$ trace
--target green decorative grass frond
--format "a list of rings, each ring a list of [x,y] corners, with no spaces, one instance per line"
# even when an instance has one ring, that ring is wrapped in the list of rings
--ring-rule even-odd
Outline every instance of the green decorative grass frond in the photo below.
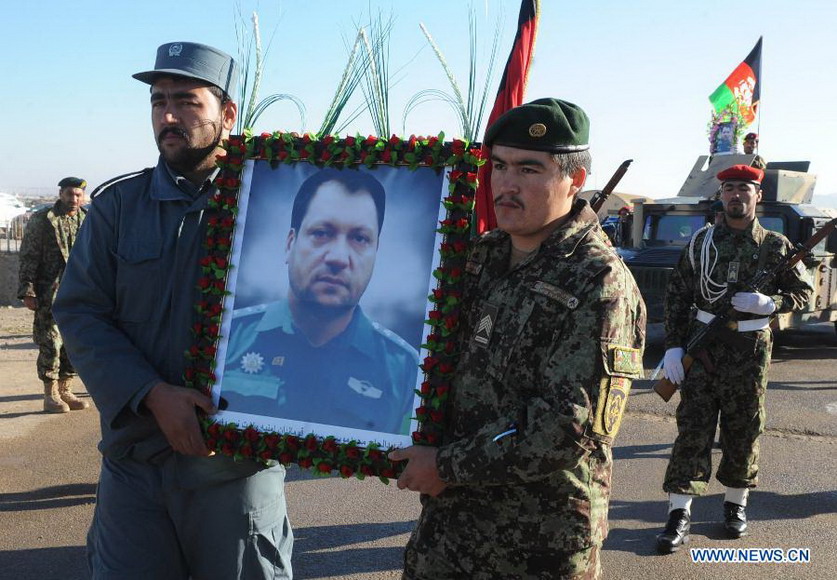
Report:
[[[361,50],[363,42],[363,29],[360,29],[356,36],[340,81],[318,132],[321,135],[333,134],[342,130],[344,126],[337,127],[337,123],[345,108],[350,98],[363,80],[369,65],[369,59],[363,57]],[[359,108],[357,113],[352,116],[350,121],[344,122],[343,126],[358,117],[363,108]]]

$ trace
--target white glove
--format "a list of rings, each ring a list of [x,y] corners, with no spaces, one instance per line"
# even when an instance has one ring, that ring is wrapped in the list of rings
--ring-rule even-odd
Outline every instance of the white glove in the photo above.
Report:
[[[751,313],[764,316],[772,314],[776,308],[774,300],[769,296],[756,292],[737,292],[732,298],[731,302],[735,310],[740,312]]]
[[[664,373],[667,379],[673,383],[678,384],[682,383],[685,377],[685,371],[682,362],[685,352],[683,348],[678,347],[667,349],[664,356]]]

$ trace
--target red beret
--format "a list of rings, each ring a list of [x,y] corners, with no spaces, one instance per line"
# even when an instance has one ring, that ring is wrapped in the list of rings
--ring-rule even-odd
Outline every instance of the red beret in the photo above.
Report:
[[[760,185],[764,176],[764,172],[760,169],[742,164],[738,164],[730,167],[718,173],[717,177],[721,182],[730,181],[742,181]]]
[[[756,140],[759,138],[758,137],[757,133],[751,132],[747,134],[746,134],[744,138],[745,141],[751,139]]]

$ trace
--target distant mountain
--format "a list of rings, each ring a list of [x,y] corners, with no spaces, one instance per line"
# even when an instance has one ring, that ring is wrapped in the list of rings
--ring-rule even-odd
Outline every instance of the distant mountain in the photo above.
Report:
[[[828,208],[832,208],[837,209],[837,194],[825,195],[821,195],[814,193],[812,200],[812,204],[816,206]]]

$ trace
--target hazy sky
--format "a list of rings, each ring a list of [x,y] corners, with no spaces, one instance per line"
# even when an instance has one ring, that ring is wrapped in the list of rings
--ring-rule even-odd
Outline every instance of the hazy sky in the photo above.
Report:
[[[555,96],[580,104],[592,118],[591,143],[595,167],[586,187],[601,187],[623,159],[635,159],[618,190],[655,197],[675,196],[698,156],[708,152],[707,127],[711,112],[708,96],[749,52],[761,34],[764,38],[761,97],[760,152],[769,161],[808,159],[818,176],[817,195],[837,194],[837,108],[837,41],[832,29],[837,17],[837,3],[830,0],[764,1],[749,4],[717,0],[674,2],[670,0],[593,0],[586,2],[544,1],[527,99]],[[0,97],[5,115],[0,157],[0,190],[24,194],[55,191],[60,178],[77,174],[95,185],[116,175],[156,164],[157,155],[150,127],[147,87],[130,77],[132,73],[152,68],[158,44],[186,39],[210,44],[233,54],[238,54],[236,3],[228,0],[144,0],[140,2],[34,0],[5,9],[0,66],[4,82]],[[400,134],[460,133],[450,108],[439,102],[422,105],[408,117],[405,132],[401,122],[406,102],[421,88],[451,89],[418,26],[423,21],[441,46],[464,90],[468,74],[468,2],[464,0],[350,0],[266,1],[240,0],[245,20],[257,9],[265,44],[272,38],[261,95],[290,92],[307,105],[307,129],[316,131],[339,80],[357,27],[380,9],[395,17],[389,67],[399,82],[390,90],[392,129]],[[505,63],[516,24],[519,0],[475,0],[483,64],[499,16],[502,24],[498,69]],[[257,130],[302,130],[294,107],[283,102],[262,118]],[[372,132],[368,115],[362,115],[348,132]],[[499,80],[494,77],[491,102]]]

